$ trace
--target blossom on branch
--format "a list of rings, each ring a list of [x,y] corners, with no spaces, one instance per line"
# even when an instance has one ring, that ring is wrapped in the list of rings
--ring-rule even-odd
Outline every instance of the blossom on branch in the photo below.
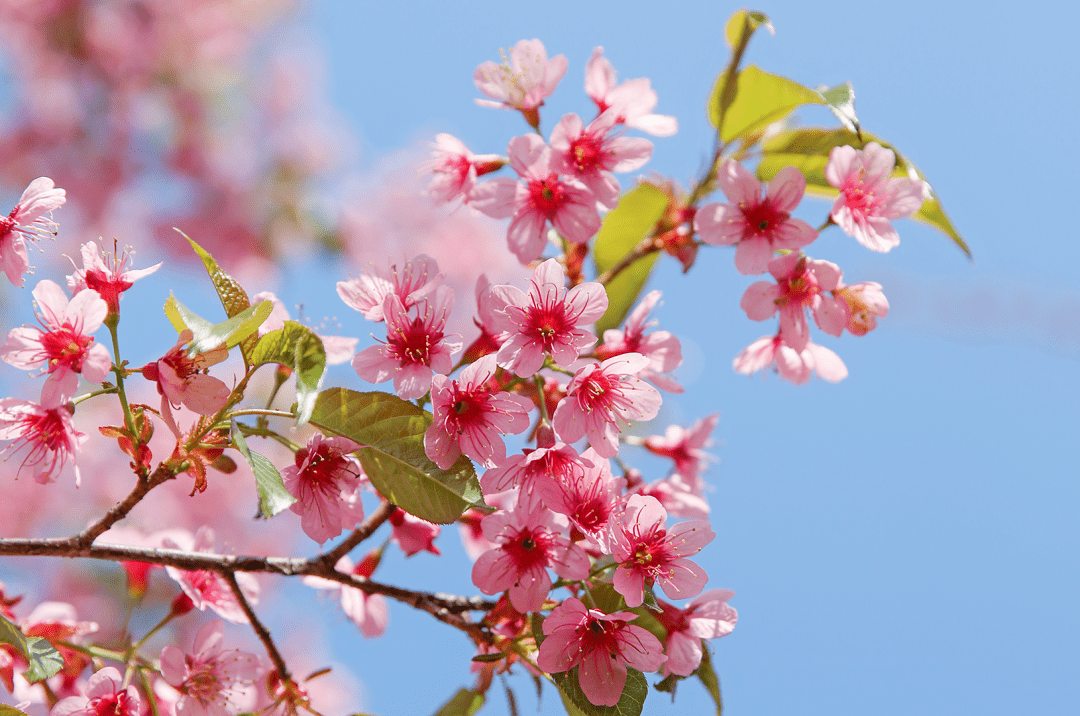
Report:
[[[428,194],[437,203],[447,203],[461,197],[467,204],[478,176],[497,170],[506,163],[506,159],[498,155],[475,155],[457,138],[445,133],[436,134],[436,142],[431,153],[432,160],[424,165],[424,170],[433,174],[428,187]]]
[[[226,579],[218,572],[207,570],[184,570],[171,566],[166,566],[167,573],[181,588],[197,609],[204,611],[209,608],[223,618],[233,623],[246,624],[249,620]],[[183,531],[172,531],[162,536],[161,547],[192,552],[213,554],[213,530],[204,526],[193,536]],[[259,594],[259,584],[253,576],[245,572],[237,572],[234,576],[248,602],[257,603]]]
[[[737,622],[737,611],[726,602],[736,595],[732,590],[716,589],[701,594],[682,609],[661,601],[662,613],[656,617],[668,632],[664,648],[668,659],[663,668],[664,677],[671,673],[689,677],[699,666],[702,658],[702,639],[720,638],[731,633]]]
[[[551,132],[550,143],[561,173],[574,176],[593,192],[599,202],[611,210],[618,203],[621,187],[613,172],[630,172],[641,168],[651,158],[653,147],[652,142],[643,138],[632,138],[620,136],[613,131],[618,118],[613,109],[602,114],[585,127],[577,114],[566,114]]]
[[[141,701],[139,693],[134,685],[123,686],[123,677],[115,667],[104,667],[92,675],[86,683],[83,696],[73,696],[62,699],[51,709],[50,716],[139,716],[141,712]]]
[[[131,269],[130,265],[134,257],[134,252],[127,249],[121,252],[114,246],[114,251],[101,255],[97,242],[90,241],[79,247],[84,268],[78,268],[66,278],[68,288],[74,296],[87,289],[97,293],[107,304],[109,313],[114,314],[118,313],[121,294],[131,288],[134,282],[157,271],[163,264],[159,263],[144,269]]]
[[[175,706],[176,716],[229,716],[249,709],[255,696],[254,683],[263,667],[258,657],[250,653],[224,648],[224,623],[220,620],[214,620],[201,627],[195,636],[192,653],[185,654],[181,649],[171,646],[163,647],[160,658],[160,670],[164,680],[179,691],[181,695]]]
[[[360,312],[366,319],[378,322],[384,320],[384,306],[386,297],[391,294],[397,296],[407,311],[441,284],[445,274],[439,273],[437,262],[424,253],[409,261],[399,270],[396,264],[391,265],[388,270],[372,267],[370,272],[364,272],[359,277],[337,282],[336,286],[338,295],[346,305]]]
[[[815,370],[819,377],[830,382],[838,382],[847,377],[848,373],[846,366],[836,353],[825,347],[808,341],[802,351],[796,351],[785,343],[781,335],[761,337],[745,349],[733,361],[733,366],[736,372],[749,375],[774,365],[780,376],[798,385],[807,381]]]
[[[322,590],[340,590],[342,610],[367,639],[383,635],[388,623],[388,607],[385,597],[380,594],[369,594],[358,588],[320,577],[306,576],[302,581],[305,585]],[[381,557],[381,549],[369,554],[355,568],[349,556],[343,556],[335,565],[336,571],[365,578],[370,578]]]
[[[284,487],[297,499],[290,507],[291,511],[301,516],[301,527],[308,536],[320,544],[339,535],[343,529],[351,529],[363,519],[362,505],[357,492],[362,476],[360,465],[348,454],[360,448],[357,443],[342,437],[327,437],[315,432],[304,447],[297,450],[293,465],[286,466],[281,472]]]
[[[162,396],[164,414],[168,405],[177,408],[182,404],[189,409],[202,415],[214,415],[225,406],[231,393],[229,387],[222,381],[203,372],[208,367],[224,361],[228,355],[228,350],[223,346],[193,356],[184,348],[193,338],[192,330],[186,329],[181,332],[175,345],[160,359],[141,367],[142,376],[157,384],[158,391]]]
[[[628,315],[622,330],[610,329],[604,331],[603,342],[595,351],[602,360],[628,353],[640,353],[649,359],[649,366],[638,375],[652,382],[661,389],[673,393],[683,393],[683,387],[669,374],[682,364],[681,342],[668,331],[654,331],[646,335],[645,330],[657,324],[657,321],[647,321],[649,314],[658,303],[662,295],[661,290],[653,290],[648,293]]]
[[[51,211],[63,205],[67,199],[65,189],[56,188],[53,181],[46,177],[39,177],[31,182],[24,191],[16,205],[7,217],[0,218],[0,264],[9,281],[16,286],[23,286],[23,275],[30,271],[29,255],[26,246],[27,242],[34,243],[41,237],[55,235],[58,226],[51,218]]]
[[[73,458],[79,445],[87,439],[86,435],[73,427],[71,413],[61,404],[40,404],[13,398],[2,398],[0,402],[0,440],[14,441],[1,452],[24,450],[28,451],[19,470],[28,467],[32,470],[34,480],[41,484],[52,483],[70,456],[74,466],[77,486],[81,483],[80,471]]]
[[[553,92],[566,71],[568,64],[566,57],[560,54],[549,60],[543,43],[538,39],[518,41],[499,65],[491,61],[487,61],[478,66],[474,73],[474,82],[480,91],[495,101],[476,99],[477,104],[482,106],[520,110],[532,127],[539,127],[538,109]]]
[[[647,78],[631,79],[617,85],[617,74],[610,62],[603,55],[603,47],[596,47],[586,65],[585,82],[585,92],[597,105],[600,114],[613,109],[618,122],[653,135],[664,137],[674,135],[677,131],[678,125],[675,116],[659,115],[652,112],[658,102],[658,97]]]

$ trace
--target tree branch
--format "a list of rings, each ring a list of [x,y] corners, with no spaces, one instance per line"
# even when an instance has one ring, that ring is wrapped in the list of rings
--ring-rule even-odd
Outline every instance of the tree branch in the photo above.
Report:
[[[289,671],[268,630],[259,620],[240,587],[232,571],[223,571],[222,575],[228,583],[238,603],[246,615],[253,629],[262,642],[278,673],[282,684],[288,684],[292,681]]]
[[[337,562],[359,544],[371,536],[393,513],[397,507],[385,499],[374,512],[341,543],[328,552],[314,559],[318,561],[323,565],[333,569]]]

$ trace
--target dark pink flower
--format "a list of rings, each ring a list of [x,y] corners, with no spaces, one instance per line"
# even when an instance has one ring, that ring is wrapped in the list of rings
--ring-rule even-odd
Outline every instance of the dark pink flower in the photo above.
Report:
[[[224,382],[202,372],[208,367],[223,361],[227,358],[228,352],[223,346],[193,356],[184,348],[193,338],[192,331],[185,329],[180,335],[176,344],[162,358],[143,367],[141,371],[145,378],[157,383],[158,391],[163,397],[163,401],[176,408],[182,404],[191,410],[202,415],[213,415],[223,408],[232,392]]]
[[[134,685],[123,688],[123,678],[119,671],[112,667],[105,667],[93,674],[87,682],[84,691],[85,695],[64,698],[53,707],[50,716],[139,716],[141,712],[141,701],[139,693]]]
[[[543,624],[543,632],[547,637],[540,646],[536,664],[547,673],[565,672],[579,665],[578,682],[589,701],[596,705],[612,706],[618,703],[625,685],[628,667],[647,673],[659,669],[666,660],[659,640],[644,628],[628,624],[638,616],[630,612],[617,612],[610,615],[595,609],[587,609],[580,600],[570,597],[552,611]]]
[[[9,215],[0,219],[0,263],[10,282],[16,286],[23,286],[23,275],[31,269],[26,243],[35,243],[40,237],[55,235],[58,226],[51,219],[51,211],[66,203],[66,191],[55,187],[53,181],[46,177],[39,177],[30,183]]]
[[[649,366],[638,375],[649,380],[663,390],[674,393],[682,393],[683,389],[669,373],[682,364],[681,344],[678,339],[668,331],[655,331],[645,336],[645,330],[655,325],[657,321],[647,321],[648,316],[663,295],[661,291],[655,290],[648,293],[630,313],[622,330],[609,329],[604,332],[604,342],[596,348],[596,353],[602,360],[627,353],[640,353],[649,359]]]
[[[134,251],[126,250],[119,252],[115,246],[113,252],[101,255],[97,242],[87,242],[79,248],[84,267],[76,270],[66,278],[68,288],[74,296],[86,289],[96,292],[106,302],[110,314],[118,313],[121,294],[131,288],[135,281],[153,273],[161,267],[162,263],[143,269],[131,269],[130,265],[134,257]]]
[[[833,295],[843,300],[847,307],[847,330],[854,335],[860,336],[865,334],[876,327],[877,317],[886,317],[889,307],[888,302],[882,291],[882,286],[875,282],[861,282],[850,286],[840,285],[834,290]]]
[[[731,633],[737,622],[737,611],[726,602],[736,595],[730,590],[716,589],[703,593],[681,609],[665,602],[659,602],[663,612],[657,617],[668,633],[664,649],[668,659],[663,668],[664,676],[672,673],[682,676],[690,676],[699,667],[702,656],[702,639],[720,638]]]
[[[320,544],[339,535],[343,529],[351,529],[363,519],[362,505],[357,494],[362,475],[361,466],[348,454],[360,448],[355,442],[341,437],[327,437],[315,432],[304,447],[296,451],[294,463],[281,471],[285,488],[298,500],[290,506],[291,511],[301,516],[301,527],[307,535]]]
[[[626,480],[613,474],[608,460],[599,456],[593,448],[583,451],[581,458],[585,469],[579,474],[574,473],[560,475],[560,491],[556,497],[548,496],[550,509],[567,516],[571,521],[575,530],[574,537],[585,536],[591,549],[603,549],[606,544],[606,529],[610,515],[618,507],[620,498],[626,486]]]
[[[815,370],[821,378],[830,382],[837,382],[847,377],[848,371],[839,356],[826,347],[808,342],[802,351],[797,351],[785,344],[780,334],[760,338],[745,349],[733,360],[733,366],[736,372],[749,375],[774,365],[780,376],[798,385],[807,381]]]
[[[166,570],[170,577],[178,583],[195,608],[204,611],[209,608],[223,618],[234,623],[245,624],[249,621],[226,580],[219,573],[206,570],[185,571],[168,565]],[[207,527],[201,527],[194,536],[181,531],[172,531],[162,536],[161,547],[213,554],[213,531]],[[239,571],[234,576],[249,603],[257,603],[259,594],[259,584],[251,574]]]
[[[603,47],[596,47],[587,64],[585,78],[585,92],[597,105],[600,114],[611,109],[616,114],[617,121],[655,136],[671,136],[677,132],[678,125],[675,117],[652,113],[658,101],[657,93],[651,88],[650,80],[646,78],[631,79],[617,85],[617,75],[612,65],[603,55]]]
[[[392,526],[392,539],[408,558],[422,551],[427,551],[437,555],[441,554],[434,541],[440,534],[442,530],[439,526],[416,517],[398,508],[389,516],[389,521]]]
[[[523,450],[524,454],[511,455],[498,465],[485,471],[480,480],[485,497],[518,487],[523,499],[530,500],[535,496],[550,509],[563,512],[557,508],[563,503],[563,485],[582,477],[590,462],[580,457],[573,447],[557,441],[552,447]]]
[[[19,471],[29,466],[37,483],[46,484],[55,481],[56,476],[70,456],[73,463],[79,444],[85,442],[86,435],[74,429],[69,411],[60,404],[49,406],[11,398],[0,399],[0,440],[14,441],[2,452],[28,450]],[[76,486],[81,483],[81,474],[75,463]]]
[[[688,485],[692,486],[693,492],[700,494],[701,483],[700,475],[715,458],[703,449],[711,444],[709,436],[716,425],[719,417],[716,413],[695,422],[688,428],[676,425],[669,425],[664,436],[651,436],[645,439],[645,447],[652,453],[669,458],[674,462],[674,469]]]
[[[337,283],[337,293],[346,305],[362,313],[367,320],[384,321],[384,305],[386,297],[392,294],[397,296],[407,311],[440,284],[444,276],[439,272],[437,262],[427,255],[422,254],[408,262],[399,270],[395,263],[387,270],[374,268],[358,277]]]
[[[478,66],[474,73],[474,81],[478,89],[493,100],[476,100],[477,105],[520,110],[533,127],[539,126],[537,108],[544,103],[544,99],[552,94],[567,69],[567,58],[563,55],[558,55],[549,60],[544,46],[539,39],[518,41],[510,51],[508,58],[504,55],[501,64],[490,61],[485,62]]]
[[[735,263],[737,270],[744,275],[756,275],[765,271],[776,250],[794,250],[809,244],[817,238],[818,232],[805,222],[789,216],[805,194],[806,181],[802,173],[795,167],[784,167],[770,182],[762,199],[762,183],[738,162],[728,160],[721,167],[718,174],[718,183],[731,204],[712,203],[701,207],[695,215],[695,229],[704,243],[716,245],[737,245]]]
[[[229,716],[240,712],[254,696],[253,686],[263,668],[258,656],[234,649],[224,650],[224,623],[220,620],[214,620],[201,627],[195,636],[192,653],[186,654],[177,647],[165,646],[160,655],[160,672],[165,681],[180,691],[181,695],[175,706],[177,716]]]
[[[433,174],[427,190],[434,201],[441,203],[450,202],[460,197],[467,202],[479,175],[493,171],[504,165],[507,160],[497,155],[475,155],[457,138],[445,133],[436,134],[436,142],[431,153],[432,160],[425,165],[425,169]]]
[[[620,136],[612,131],[616,125],[618,117],[613,110],[601,114],[586,127],[576,114],[565,115],[552,131],[550,145],[559,164],[559,172],[574,176],[593,192],[599,202],[609,208],[614,208],[618,202],[621,187],[613,172],[629,172],[641,168],[651,157],[653,146],[651,141],[641,138],[631,138]]]
[[[342,610],[350,620],[354,622],[366,638],[379,637],[385,630],[388,623],[388,609],[385,597],[379,594],[368,594],[360,589],[323,578],[309,576],[302,579],[304,585],[323,590],[340,590]],[[360,564],[354,567],[352,561],[345,555],[336,564],[337,571],[367,578],[371,576],[379,559],[369,554]]]
[[[693,520],[679,523],[666,530],[666,511],[657,499],[648,496],[630,495],[621,511],[613,513],[609,519],[609,548],[618,565],[613,578],[613,587],[624,597],[628,608],[642,605],[644,588],[657,582],[669,598],[677,599],[693,597],[700,593],[707,581],[707,575],[698,565],[685,557],[695,554],[716,537],[706,520]]]

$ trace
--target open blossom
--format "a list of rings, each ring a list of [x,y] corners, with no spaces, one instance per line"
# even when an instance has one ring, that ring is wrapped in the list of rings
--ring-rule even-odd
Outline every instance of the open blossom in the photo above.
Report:
[[[618,506],[620,497],[626,486],[626,480],[613,474],[608,460],[600,456],[590,447],[582,453],[581,458],[585,466],[583,472],[560,475],[560,489],[558,495],[545,497],[549,508],[568,517],[573,525],[572,535],[576,539],[580,534],[589,538],[588,544],[593,547],[603,547],[606,542],[606,530],[610,515]]]
[[[94,292],[79,293],[69,301],[62,288],[52,281],[43,280],[33,290],[40,328],[26,325],[11,330],[0,352],[4,360],[17,368],[32,369],[40,367],[49,375],[42,392],[43,402],[50,404],[63,403],[73,397],[77,389],[80,374],[93,383],[102,383],[106,378],[112,365],[110,355],[104,345],[95,342],[91,334],[101,326],[107,311],[106,303]]]
[[[600,114],[613,108],[617,121],[655,136],[670,136],[676,133],[678,125],[675,117],[652,113],[658,101],[657,93],[651,88],[650,80],[646,78],[631,79],[617,85],[617,74],[610,62],[603,55],[603,47],[596,47],[586,65],[585,84],[586,94],[597,104]]]
[[[622,137],[613,132],[618,118],[615,111],[611,110],[600,115],[586,127],[576,113],[565,115],[551,132],[550,145],[560,166],[559,171],[576,177],[593,192],[597,199],[608,208],[614,208],[618,201],[621,187],[613,172],[630,172],[641,168],[650,159],[653,148],[652,142],[643,138]]]
[[[509,248],[524,265],[540,257],[546,244],[545,227],[549,221],[562,237],[573,243],[585,243],[599,231],[602,222],[596,207],[596,196],[576,178],[559,174],[559,165],[550,148],[541,137],[534,134],[516,137],[510,140],[507,149],[511,165],[522,181],[501,177],[477,185],[472,193],[471,205],[482,213],[497,219],[512,217],[507,234]]]
[[[41,484],[52,483],[70,456],[73,462],[79,445],[87,439],[85,434],[74,429],[70,412],[60,404],[44,405],[12,398],[2,398],[0,402],[0,440],[14,441],[2,452],[27,450],[20,470],[30,467],[35,481]],[[76,485],[81,483],[81,476],[77,464],[75,464]]]
[[[667,428],[664,436],[651,436],[645,439],[645,447],[652,453],[669,458],[674,462],[674,469],[688,485],[693,486],[694,491],[699,495],[701,486],[700,475],[715,458],[704,450],[711,442],[709,435],[717,424],[719,415],[715,413],[695,422],[688,428],[672,424]]]
[[[348,362],[353,358],[358,338],[323,334],[317,333],[323,345],[326,356],[326,365],[336,365]],[[273,292],[265,291],[256,294],[251,297],[252,305],[265,301],[270,301],[273,307],[272,311],[265,321],[259,326],[258,331],[260,337],[272,331],[281,329],[285,326],[285,322],[291,320],[288,312],[284,305]]]
[[[73,696],[62,699],[52,709],[49,716],[138,716],[141,712],[141,701],[138,690],[133,684],[123,688],[123,677],[115,667],[105,667],[93,674],[86,683],[83,696]]]
[[[505,332],[504,341],[497,354],[497,364],[521,377],[528,377],[538,372],[544,363],[545,355],[550,354],[557,366],[568,367],[586,350],[596,342],[596,336],[581,327],[595,323],[609,307],[606,292],[601,284],[593,282],[584,283],[567,290],[565,286],[565,270],[556,259],[548,259],[534,270],[527,293],[514,286],[502,285],[491,287],[488,296],[488,302],[495,317],[496,327]]]
[[[436,134],[436,142],[431,153],[432,160],[425,165],[425,169],[433,174],[428,187],[428,193],[434,201],[443,203],[450,202],[460,197],[467,202],[478,176],[496,170],[505,164],[505,159],[497,155],[475,155],[457,138],[445,133]]]
[[[46,214],[51,217],[51,211],[66,203],[66,191],[55,187],[53,181],[46,177],[39,177],[30,183],[8,216],[0,218],[0,262],[9,281],[16,286],[23,286],[23,277],[30,269],[27,242],[33,243],[42,236],[56,234],[57,225]]]
[[[558,404],[553,417],[553,424],[560,437],[567,442],[575,442],[587,434],[591,446],[599,456],[611,458],[618,453],[619,432],[632,421],[648,420],[656,416],[662,400],[657,390],[636,376],[649,365],[649,359],[639,353],[628,353],[605,360],[602,364],[591,364],[580,369],[568,385],[566,397]]]
[[[380,594],[368,594],[360,589],[320,577],[307,576],[302,580],[305,585],[322,590],[336,590],[340,592],[342,610],[350,620],[354,622],[366,638],[374,638],[384,633],[388,623],[388,609],[386,598]],[[349,556],[344,556],[336,563],[336,571],[366,578],[370,578],[381,557],[381,550],[369,554],[355,568]]]
[[[486,470],[480,478],[481,487],[485,497],[518,487],[522,500],[531,502],[534,496],[550,509],[558,511],[557,506],[562,504],[564,484],[580,478],[591,463],[579,456],[573,447],[557,441],[552,446],[524,450],[524,454],[519,453],[508,457],[497,466]]]
[[[860,151],[850,146],[834,147],[831,151],[825,170],[825,177],[829,183],[840,191],[830,214],[833,221],[846,233],[871,250],[885,252],[899,244],[899,236],[890,220],[907,217],[920,210],[928,189],[924,181],[907,177],[892,177],[896,161],[895,152],[871,141]]]
[[[638,617],[631,612],[619,612],[608,614],[596,609],[587,609],[581,601],[571,596],[551,612],[543,624],[543,632],[546,636],[537,653],[537,665],[547,673],[565,672],[579,665],[578,682],[589,701],[596,705],[612,706],[618,703],[625,685],[628,667],[647,673],[659,669],[666,660],[659,640],[645,629],[628,623]]]
[[[349,454],[361,446],[343,437],[325,437],[317,432],[296,452],[294,463],[283,469],[281,473],[285,488],[298,500],[290,506],[291,511],[301,516],[301,527],[307,535],[320,544],[339,535],[343,529],[351,529],[363,519],[362,505],[356,494],[362,472],[359,465]]]
[[[726,602],[736,595],[731,590],[715,589],[701,594],[682,609],[661,601],[662,614],[657,617],[668,633],[664,648],[668,659],[663,668],[663,675],[672,673],[682,676],[689,676],[699,667],[702,656],[702,640],[726,636],[732,632],[737,622],[737,611]]]
[[[462,453],[484,466],[492,467],[505,459],[505,446],[500,435],[523,433],[529,426],[528,412],[533,405],[527,399],[504,391],[493,392],[487,384],[496,372],[495,355],[487,355],[464,369],[456,381],[442,375],[435,375],[432,380],[431,396],[434,421],[425,434],[424,445],[427,456],[441,468],[448,469]]]
[[[602,360],[627,353],[640,353],[650,360],[648,367],[640,372],[639,376],[649,380],[666,392],[681,393],[683,389],[669,373],[682,364],[681,345],[677,337],[667,331],[654,331],[646,335],[645,330],[655,325],[658,321],[647,321],[648,316],[662,296],[661,290],[653,290],[644,297],[628,316],[622,330],[609,329],[604,332],[602,344],[596,348],[596,353]]]
[[[817,238],[818,232],[804,221],[790,216],[803,197],[806,186],[805,176],[796,168],[791,166],[781,169],[769,183],[762,199],[762,183],[739,162],[727,160],[718,171],[718,181],[730,204],[711,203],[701,207],[695,217],[695,229],[704,243],[716,245],[736,245],[735,264],[738,271],[746,276],[764,273],[776,250],[794,250],[807,245]]]
[[[192,653],[185,654],[181,649],[171,646],[163,647],[160,658],[160,672],[165,681],[180,691],[181,695],[175,706],[176,716],[230,716],[244,710],[254,696],[254,683],[262,669],[259,658],[250,653],[224,648],[224,623],[220,620],[214,620],[201,627],[195,636]]]
[[[733,366],[736,372],[749,375],[774,365],[780,376],[798,385],[808,381],[815,370],[822,379],[832,382],[838,382],[847,377],[848,373],[846,366],[835,352],[823,346],[808,341],[802,351],[796,351],[785,343],[781,335],[761,337],[745,349],[733,361]]]
[[[397,508],[391,514],[388,520],[392,527],[392,533],[391,540],[395,542],[407,558],[423,551],[427,551],[437,555],[442,554],[433,541],[441,534],[441,529],[438,525],[425,521]]]
[[[543,104],[546,97],[550,96],[565,73],[568,65],[566,57],[560,54],[549,60],[543,43],[538,39],[518,41],[499,65],[491,61],[487,61],[478,66],[474,73],[474,82],[479,90],[493,100],[476,100],[477,105],[521,110],[533,127],[539,125],[537,108]]]
[[[144,377],[157,383],[158,391],[163,397],[163,401],[174,407],[178,407],[182,404],[191,410],[202,415],[213,415],[224,407],[231,392],[227,385],[219,379],[205,374],[203,370],[226,359],[229,351],[223,346],[191,356],[185,347],[193,338],[193,333],[186,329],[180,333],[177,343],[159,360],[149,363],[140,370]]]
[[[669,598],[677,599],[693,597],[700,593],[707,581],[707,575],[702,568],[685,557],[696,554],[716,536],[705,520],[693,520],[679,523],[669,529],[666,528],[666,512],[657,499],[648,496],[630,495],[622,510],[611,515],[609,525],[611,554],[619,565],[616,569],[613,580],[614,589],[623,596],[629,608],[642,605],[644,588],[657,582]]]
[[[84,267],[76,270],[66,278],[68,289],[75,295],[87,289],[96,292],[106,303],[110,314],[118,313],[121,294],[131,288],[134,282],[157,271],[163,264],[159,263],[144,269],[132,269],[130,265],[134,257],[134,252],[126,249],[121,253],[114,245],[114,251],[102,256],[97,243],[92,241],[84,244],[79,248]]]
[[[387,270],[375,267],[358,277],[337,283],[337,293],[345,304],[363,314],[366,319],[374,321],[384,321],[384,302],[388,295],[396,295],[406,310],[411,308],[440,284],[445,275],[439,273],[437,262],[429,256],[422,254],[409,261],[400,269],[395,263]]]
[[[165,566],[170,577],[178,583],[195,608],[204,611],[209,608],[223,618],[233,623],[244,624],[250,621],[238,602],[229,584],[221,574],[207,570],[184,570],[171,566]],[[192,537],[189,532],[175,531],[164,534],[161,539],[161,547],[192,552],[213,553],[213,530],[204,526]],[[259,583],[250,573],[236,572],[236,580],[248,602],[257,603],[259,594]]]
[[[862,282],[848,286],[839,285],[833,295],[843,300],[847,307],[847,320],[846,327],[851,334],[859,336],[864,335],[876,327],[878,317],[884,317],[888,314],[889,304],[882,291],[882,286],[875,282]]]

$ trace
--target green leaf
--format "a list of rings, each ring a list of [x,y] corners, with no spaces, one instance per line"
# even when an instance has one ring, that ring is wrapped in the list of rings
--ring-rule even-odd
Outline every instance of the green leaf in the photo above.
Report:
[[[0,615],[0,643],[6,643],[12,645],[27,659],[28,667],[24,675],[28,682],[32,683],[46,679],[57,673],[64,665],[63,658],[50,642],[39,636],[26,637],[14,623]]]
[[[721,140],[726,143],[762,130],[769,124],[782,118],[798,107],[807,104],[827,104],[821,93],[780,76],[765,72],[754,65],[749,65],[739,73],[734,82],[735,88],[734,98],[721,119],[718,128]]]
[[[250,354],[251,365],[255,367],[270,363],[280,364],[294,371],[297,378],[297,422],[300,426],[309,420],[325,374],[326,354],[321,339],[307,327],[292,321],[286,321],[283,328],[268,332],[257,340]]]
[[[656,599],[652,586],[646,584],[643,589],[643,606],[652,611],[657,612],[663,612]]]
[[[485,695],[469,689],[461,688],[458,692],[437,711],[433,716],[471,716],[477,712],[485,702]]]
[[[726,24],[724,34],[728,44],[732,49],[732,56],[726,68],[719,74],[708,99],[707,110],[711,123],[718,128],[724,123],[724,119],[737,94],[736,77],[743,55],[753,34],[759,27],[764,26],[774,35],[774,29],[768,17],[760,12],[741,10],[733,14]]]
[[[620,700],[613,706],[599,706],[591,703],[581,688],[578,681],[578,666],[569,671],[551,675],[564,697],[564,706],[567,699],[585,716],[637,716],[641,714],[648,691],[648,684],[643,673],[633,669],[627,669],[627,679]]]
[[[192,331],[194,337],[190,343],[191,354],[203,353],[221,346],[231,348],[256,332],[259,326],[266,320],[273,308],[271,302],[264,301],[248,308],[220,323],[213,324],[193,312],[176,299],[170,291],[170,296],[165,305],[165,313],[176,330],[181,333],[185,328]]]
[[[28,716],[26,713],[11,706],[0,704],[0,716]]]
[[[282,477],[270,460],[260,454],[250,451],[242,434],[234,421],[231,435],[233,444],[248,462],[255,477],[258,499],[258,510],[255,517],[267,519],[286,509],[297,500],[285,487]]]
[[[483,499],[473,465],[467,457],[462,456],[447,470],[441,469],[427,457],[424,448],[424,434],[433,421],[431,414],[396,396],[379,392],[361,393],[341,388],[332,388],[319,393],[310,422],[324,431],[351,439],[362,446],[356,453],[369,479],[382,496],[416,517],[438,524],[448,524],[454,521],[470,506],[483,507]]]
[[[728,46],[733,49],[737,47],[740,42],[740,38],[743,32],[747,32],[751,34],[763,25],[772,34],[776,34],[768,16],[761,12],[742,9],[733,14],[726,23],[724,33]]]
[[[594,247],[594,259],[597,273],[601,274],[616,264],[638,245],[651,231],[667,209],[669,197],[657,187],[644,183],[622,196],[617,207],[606,215]],[[647,279],[658,254],[653,253],[629,266],[606,285],[609,304],[608,310],[597,323],[597,333],[601,336],[604,330],[617,327],[635,302]]]
[[[817,90],[825,101],[827,105],[845,128],[856,133],[861,137],[860,129],[855,109],[855,95],[853,87],[849,81],[832,88],[818,87]]]
[[[702,646],[702,661],[694,674],[700,679],[716,705],[716,716],[721,716],[723,709],[722,699],[719,680],[711,661],[710,649],[707,643],[703,641]]]

